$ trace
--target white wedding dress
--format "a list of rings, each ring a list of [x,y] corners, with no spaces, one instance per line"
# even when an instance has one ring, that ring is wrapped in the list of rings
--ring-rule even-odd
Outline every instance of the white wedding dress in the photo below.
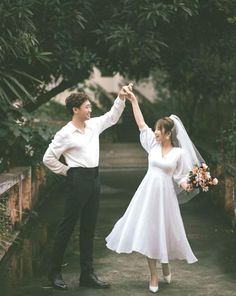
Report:
[[[140,137],[141,143],[145,150],[149,153],[148,160],[149,161],[148,170],[145,176],[133,197],[125,213],[118,221],[115,225],[111,233],[106,237],[107,247],[112,250],[118,253],[130,253],[134,251],[138,252],[150,258],[159,259],[161,263],[167,263],[171,260],[176,259],[184,259],[189,263],[193,263],[198,260],[194,255],[187,239],[174,186],[173,180],[179,184],[186,179],[186,173],[184,159],[184,150],[180,148],[175,147],[164,156],[162,156],[161,146],[156,140],[153,132],[147,125],[141,130]]]

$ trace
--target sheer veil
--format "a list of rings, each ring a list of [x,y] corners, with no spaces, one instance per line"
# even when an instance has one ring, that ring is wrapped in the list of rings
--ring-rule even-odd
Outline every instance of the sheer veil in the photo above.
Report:
[[[168,117],[174,121],[174,126],[172,130],[172,138],[174,146],[183,148],[185,152],[185,157],[184,157],[186,168],[186,175],[192,169],[194,165],[201,165],[202,162],[205,162],[203,158],[189,137],[187,132],[181,120],[176,115],[172,115]],[[195,189],[191,192],[187,192],[185,191],[181,188],[174,182],[175,188],[179,203],[181,204],[186,202],[193,198],[195,195],[199,193],[199,189]]]

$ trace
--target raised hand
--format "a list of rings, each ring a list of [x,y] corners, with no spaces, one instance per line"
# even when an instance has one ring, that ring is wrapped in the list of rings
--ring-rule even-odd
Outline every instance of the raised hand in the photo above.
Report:
[[[137,102],[137,98],[134,94],[133,92],[130,92],[129,96],[127,97],[130,102],[132,103]]]
[[[130,99],[131,98],[133,93],[132,94],[133,83],[129,83],[129,85],[127,86],[123,86],[118,95],[119,95],[120,99],[124,99],[126,98]]]

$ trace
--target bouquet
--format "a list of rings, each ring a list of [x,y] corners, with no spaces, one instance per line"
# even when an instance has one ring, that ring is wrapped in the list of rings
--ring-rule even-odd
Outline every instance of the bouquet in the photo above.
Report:
[[[216,178],[212,178],[210,172],[209,167],[204,163],[203,162],[200,166],[196,165],[193,168],[189,173],[188,175],[188,179],[187,183],[191,185],[194,188],[198,188],[203,191],[205,192],[209,190],[209,187],[213,186],[218,184],[218,179]]]

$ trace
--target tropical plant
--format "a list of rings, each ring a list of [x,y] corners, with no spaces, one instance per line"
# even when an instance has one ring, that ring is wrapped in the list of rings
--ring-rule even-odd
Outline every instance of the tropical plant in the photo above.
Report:
[[[160,48],[165,46],[160,28],[165,24],[171,23],[173,16],[186,18],[197,11],[197,1],[162,1],[158,4],[151,0],[139,1],[128,0],[114,1],[104,0],[100,1],[60,0],[24,0],[17,0],[13,3],[9,0],[2,0],[0,6],[0,17],[1,21],[0,28],[0,73],[2,77],[0,85],[0,99],[11,101],[19,98],[24,101],[25,108],[31,111],[49,100],[58,93],[69,87],[73,86],[89,77],[94,65],[108,73],[119,72],[137,77],[149,74],[150,69],[160,61]],[[46,85],[55,80],[54,84],[49,91]]]
[[[2,103],[0,117],[1,124],[0,133],[0,172],[7,170],[12,166],[17,165],[32,165],[41,162],[42,152],[48,144],[51,137],[51,129],[42,124],[38,124],[34,120],[33,113],[32,115],[27,112],[20,106],[16,104],[12,106]]]

